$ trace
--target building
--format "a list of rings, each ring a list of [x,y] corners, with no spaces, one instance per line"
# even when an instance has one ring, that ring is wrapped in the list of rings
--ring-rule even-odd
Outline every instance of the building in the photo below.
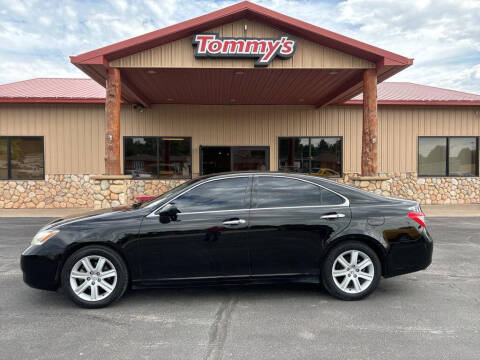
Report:
[[[478,143],[480,135],[480,96],[408,83],[382,82],[412,64],[413,60],[357,41],[247,2],[242,3],[141,36],[72,57],[70,61],[92,79],[35,79],[0,86],[0,208],[106,207],[129,203],[138,195],[160,193],[198,174],[235,170],[261,170],[305,172],[325,176],[385,195],[416,199],[425,204],[480,203]]]

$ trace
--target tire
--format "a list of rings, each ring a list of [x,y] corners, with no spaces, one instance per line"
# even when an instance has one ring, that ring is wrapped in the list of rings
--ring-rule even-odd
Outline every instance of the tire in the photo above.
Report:
[[[100,308],[108,305],[121,298],[127,288],[128,282],[128,271],[125,263],[120,255],[110,248],[96,245],[92,245],[80,249],[69,256],[62,269],[61,276],[62,285],[64,292],[73,302],[82,307],[87,308]]]
[[[381,263],[375,251],[367,245],[358,241],[348,241],[339,244],[330,250],[324,260],[322,268],[322,283],[329,294],[336,298],[348,301],[359,300],[369,295],[375,290],[379,283],[381,276]],[[355,261],[355,251],[357,255],[357,261]],[[335,277],[333,273],[335,270]],[[367,261],[370,260],[371,264]]]

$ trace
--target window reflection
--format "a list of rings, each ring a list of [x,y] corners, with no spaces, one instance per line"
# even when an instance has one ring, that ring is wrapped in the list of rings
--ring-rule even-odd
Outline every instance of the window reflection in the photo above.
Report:
[[[230,210],[241,209],[245,208],[246,192],[248,181],[247,177],[236,178],[212,181],[199,186],[180,196],[172,202],[180,212],[196,212],[207,211]]]
[[[478,152],[477,137],[419,137],[418,156],[418,172],[420,176],[476,176],[478,173],[477,154]]]
[[[290,172],[310,173],[313,175],[326,177],[335,176],[341,176],[342,172],[342,139],[339,137],[316,137],[314,138],[304,137],[279,138],[279,171]]]
[[[9,139],[5,138],[4,141],[0,143],[0,148],[4,149],[0,151],[0,177],[7,178],[8,176],[8,167],[10,167],[10,179],[41,179],[44,175],[44,158],[43,137],[10,137]],[[10,155],[10,159],[8,159],[8,152]]]
[[[125,160],[124,165],[124,172],[131,175],[135,178],[186,178],[191,177],[191,138],[147,137],[126,137],[124,141]]]
[[[419,138],[419,147],[418,166],[420,175],[433,176],[446,176],[446,138]]]
[[[449,174],[457,176],[475,176],[476,172],[477,147],[475,138],[449,138]]]
[[[0,179],[7,179],[8,177],[8,162],[7,143],[7,139],[5,138],[0,138]]]

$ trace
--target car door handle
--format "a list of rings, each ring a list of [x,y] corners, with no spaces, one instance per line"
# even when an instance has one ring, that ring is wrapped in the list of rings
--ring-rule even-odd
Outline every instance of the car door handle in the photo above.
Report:
[[[345,217],[345,214],[340,213],[336,213],[334,214],[329,214],[321,216],[321,219],[334,219],[341,218]]]
[[[234,220],[228,220],[223,222],[223,225],[230,226],[242,225],[246,224],[246,220],[242,219],[236,219]]]

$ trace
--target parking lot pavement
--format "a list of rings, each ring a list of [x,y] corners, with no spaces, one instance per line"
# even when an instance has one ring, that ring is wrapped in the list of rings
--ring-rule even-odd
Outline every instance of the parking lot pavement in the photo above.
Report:
[[[331,298],[315,285],[288,285],[221,288],[194,288],[132,291],[112,307],[96,310],[85,310],[76,307],[61,294],[31,289],[22,282],[18,257],[37,229],[48,220],[44,218],[1,218],[0,223],[0,359],[9,359],[263,359],[480,359],[480,218],[437,218],[429,220],[429,229],[435,241],[433,265],[426,271],[383,280],[373,296],[359,302],[343,302]]]

